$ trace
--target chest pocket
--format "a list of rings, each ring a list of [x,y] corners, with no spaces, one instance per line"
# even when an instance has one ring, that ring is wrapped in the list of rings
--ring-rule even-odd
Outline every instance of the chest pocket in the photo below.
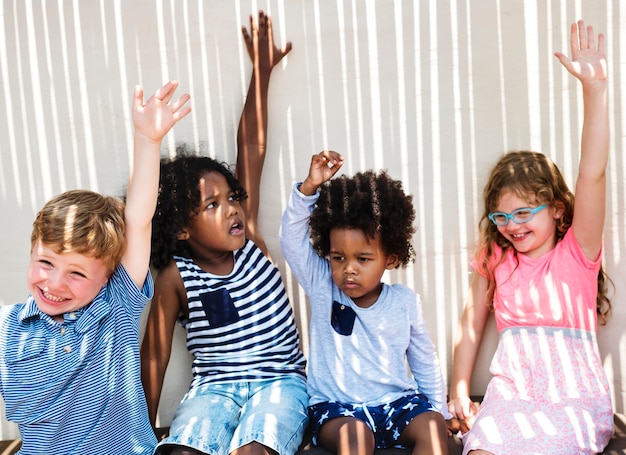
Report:
[[[333,302],[331,317],[331,324],[334,330],[339,334],[344,336],[348,336],[352,334],[353,329],[356,316],[356,312],[351,308],[336,301]]]
[[[71,352],[63,352],[64,355],[62,359],[60,353],[55,352],[54,341],[44,336],[29,336],[28,338],[17,340],[12,340],[5,354],[5,358],[11,379],[16,384],[38,384],[45,380],[48,381],[56,377],[72,365],[75,364],[75,354]]]
[[[210,291],[199,296],[204,311],[207,316],[210,326],[211,327],[222,327],[239,321],[240,317],[234,301],[227,289],[223,288],[214,291]]]

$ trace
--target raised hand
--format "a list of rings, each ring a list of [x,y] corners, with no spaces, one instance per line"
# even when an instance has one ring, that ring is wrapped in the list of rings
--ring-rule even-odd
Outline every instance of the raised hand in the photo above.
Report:
[[[312,156],[310,165],[309,174],[300,187],[300,191],[306,195],[311,195],[317,191],[317,188],[325,182],[331,179],[339,170],[342,167],[344,160],[343,156],[337,152],[326,150]]]
[[[292,44],[289,40],[282,49],[277,47],[274,42],[273,34],[272,21],[261,9],[258,14],[258,22],[255,23],[254,16],[250,14],[250,30],[249,33],[245,26],[242,27],[242,33],[248,53],[255,67],[262,71],[271,71],[273,67],[279,63],[282,59],[292,48]]]
[[[170,81],[160,88],[144,103],[143,98],[143,89],[139,86],[135,86],[132,108],[132,113],[135,130],[135,134],[140,135],[149,140],[155,143],[160,143],[162,139],[177,122],[191,112],[190,106],[184,106],[190,98],[189,94],[185,94],[171,103],[170,102],[178,85],[178,81]]]
[[[571,24],[570,38],[571,58],[566,57],[563,53],[557,52],[554,54],[569,73],[573,75],[583,83],[600,80],[602,81],[606,80],[607,74],[607,67],[605,51],[605,42],[603,34],[598,34],[597,39],[597,45],[592,26],[585,26],[584,22],[581,20],[576,23]]]

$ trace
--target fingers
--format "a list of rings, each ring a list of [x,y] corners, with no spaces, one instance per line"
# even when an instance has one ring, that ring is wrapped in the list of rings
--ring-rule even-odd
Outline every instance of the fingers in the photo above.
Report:
[[[589,45],[587,33],[587,30],[583,21],[579,20],[577,23],[577,31],[578,37],[577,48],[582,50],[589,49]]]
[[[470,419],[475,415],[478,410],[478,406],[477,403],[471,401],[470,397],[459,397],[448,403],[449,412],[455,417],[461,421],[464,421]]]
[[[592,25],[586,26],[583,20],[580,20],[576,23],[572,23],[570,33],[570,45],[573,56],[577,50],[597,50],[600,52],[604,52],[604,34],[599,34],[597,38],[598,41],[596,46],[596,39]]]
[[[171,108],[174,113],[173,117],[176,122],[183,118],[191,112],[191,106],[184,106],[190,99],[190,95],[186,93],[179,97],[175,102],[171,104]]]
[[[259,14],[260,18],[259,20],[260,26],[260,32],[269,37],[273,37],[273,30],[271,18],[272,17],[265,15],[261,10]],[[261,16],[263,13],[263,20],[261,20]]]
[[[136,110],[142,106],[143,106],[143,97],[144,95],[142,87],[140,85],[136,85],[134,90],[134,94],[133,99],[132,108]]]
[[[168,103],[172,97],[175,91],[178,86],[178,81],[169,81],[155,92],[153,96],[156,100]]]
[[[241,30],[244,41],[249,42],[251,38],[246,27],[242,25]]]
[[[344,157],[340,153],[333,151],[329,150],[325,150],[316,155],[318,158],[320,160],[330,168],[335,170],[336,171],[343,165]]]
[[[256,22],[253,14],[250,14],[250,33],[251,35],[258,31]]]
[[[601,54],[605,55],[605,38],[604,34],[600,33],[597,37],[598,41],[598,52],[603,53]]]

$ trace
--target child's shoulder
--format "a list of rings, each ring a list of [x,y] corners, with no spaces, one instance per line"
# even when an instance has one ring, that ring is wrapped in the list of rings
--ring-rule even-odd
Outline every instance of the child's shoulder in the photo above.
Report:
[[[17,319],[21,313],[24,317],[28,316],[22,313],[26,309],[27,305],[26,303],[15,303],[13,304],[0,305],[0,324],[4,324],[6,320],[13,319]]]
[[[386,298],[395,300],[400,302],[407,303],[413,303],[417,300],[420,303],[420,298],[418,293],[414,290],[406,285],[399,283],[394,283],[396,284],[386,285],[387,289],[387,293]]]
[[[27,303],[19,303],[0,305],[0,345],[4,346],[8,338],[17,336],[20,337],[19,333],[23,332],[30,329],[29,325],[25,325],[21,322],[39,314],[38,309],[34,303],[30,304],[28,302],[33,297],[29,297]]]
[[[194,262],[183,258],[179,258],[175,259],[171,259],[168,264],[163,267],[156,272],[155,285],[160,284],[173,284],[182,282],[179,268],[177,262],[179,259],[183,261],[190,262]]]

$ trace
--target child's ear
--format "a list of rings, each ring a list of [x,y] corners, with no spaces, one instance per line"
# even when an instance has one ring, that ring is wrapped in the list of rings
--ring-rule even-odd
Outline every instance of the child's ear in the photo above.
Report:
[[[565,205],[562,201],[558,200],[557,199],[554,203],[555,210],[554,214],[554,218],[556,219],[560,219],[564,214],[565,210]]]
[[[398,266],[399,262],[398,256],[394,254],[387,256],[387,260],[386,269],[389,270],[395,269]]]
[[[188,231],[184,230],[179,231],[176,236],[177,240],[181,240],[181,241],[190,239],[189,238],[189,234]]]

